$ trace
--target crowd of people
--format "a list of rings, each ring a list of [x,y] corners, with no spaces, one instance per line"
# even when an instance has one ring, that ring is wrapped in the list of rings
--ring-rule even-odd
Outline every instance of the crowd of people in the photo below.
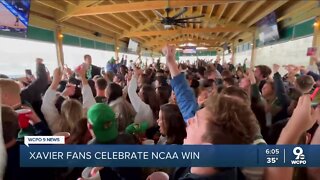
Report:
[[[85,55],[83,63],[73,70],[66,67],[56,68],[51,77],[42,59],[36,59],[36,77],[23,82],[8,78],[6,75],[1,75],[0,81],[1,97],[1,119],[0,128],[3,132],[3,143],[0,137],[0,180],[2,175],[5,180],[32,179],[81,179],[83,168],[21,168],[19,160],[19,145],[23,143],[25,135],[65,135],[67,144],[123,144],[160,145],[243,144],[320,144],[320,105],[311,102],[310,94],[320,85],[320,75],[304,67],[289,65],[282,67],[276,64],[271,67],[259,65],[252,69],[244,65],[220,64],[219,59],[213,62],[197,61],[197,64],[178,63],[175,59],[175,47],[167,46],[162,50],[166,57],[166,67],[162,67],[158,62],[142,68],[137,63],[127,67],[125,63],[111,59],[107,64],[106,72],[93,65],[91,55]],[[91,170],[92,174],[99,174],[100,179],[124,180],[139,179],[161,180],[157,172],[164,171],[174,180],[245,179],[265,179],[269,180],[282,179],[318,179],[320,175],[319,168],[257,168],[235,167],[224,168],[214,167],[182,167],[174,169],[162,168],[122,168],[96,167]],[[26,125],[21,122],[20,117],[26,110],[30,113],[25,114],[29,121]],[[285,68],[288,72],[282,77],[279,72],[279,68]],[[313,63],[320,64],[315,57]]]

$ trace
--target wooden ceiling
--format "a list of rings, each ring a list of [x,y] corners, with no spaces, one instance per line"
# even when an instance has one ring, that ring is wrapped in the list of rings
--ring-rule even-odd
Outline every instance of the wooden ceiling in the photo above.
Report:
[[[194,25],[190,23],[186,28],[176,27],[170,30],[165,30],[162,24],[159,23],[159,19],[153,10],[158,10],[160,13],[165,14],[164,10],[168,5],[167,0],[60,0],[32,0],[30,18],[30,24],[43,28],[56,29],[57,25],[61,26],[64,33],[77,35],[101,41],[112,43],[116,43],[124,47],[130,37],[131,38],[141,43],[141,47],[157,50],[168,41],[174,44],[178,44],[190,42],[211,47],[218,47],[227,42],[231,43],[236,41],[240,38],[244,39],[250,37],[255,29],[255,23],[275,10],[280,26],[287,26],[312,17],[320,15],[319,1],[291,0],[184,0],[169,0],[169,6],[173,9],[169,16],[172,16],[178,12],[184,7],[188,8],[186,13],[181,17],[187,17],[199,15],[205,15],[201,19],[203,23]],[[96,36],[94,32],[98,32],[101,36]]]

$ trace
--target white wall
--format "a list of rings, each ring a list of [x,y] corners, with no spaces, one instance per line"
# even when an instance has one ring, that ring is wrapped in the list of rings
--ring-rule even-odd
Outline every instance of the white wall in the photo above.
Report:
[[[310,57],[306,56],[307,48],[312,46],[313,35],[307,37],[298,39],[269,46],[265,46],[257,49],[256,54],[256,58],[255,65],[266,65],[272,67],[273,64],[286,65],[290,64],[308,66]],[[236,64],[241,63],[242,65],[245,58],[248,58],[247,64],[249,68],[251,57],[251,50],[247,50],[247,51],[236,53]],[[285,69],[281,68],[279,73],[285,73]]]
[[[31,69],[35,73],[35,59],[38,57],[43,58],[45,63],[50,71],[52,72],[55,67],[57,67],[56,49],[54,43],[49,43],[23,39],[17,39],[9,37],[0,37],[0,53],[1,57],[0,62],[0,73],[8,75],[24,75],[24,69]],[[309,57],[306,56],[307,48],[311,47],[313,35],[304,38],[260,48],[257,49],[256,61],[255,65],[264,64],[270,66],[275,63],[282,65],[291,64],[308,66],[309,61]],[[88,53],[92,56],[94,64],[100,67],[104,67],[109,59],[114,56],[114,52],[84,48],[69,46],[64,46],[64,51],[65,63],[71,68],[75,67],[83,62],[83,56]],[[251,57],[251,50],[242,52],[238,53],[235,56],[236,64],[241,63],[241,65],[246,57],[249,65]],[[180,57],[180,61],[190,60],[191,63],[197,59],[197,56],[184,56]],[[216,59],[216,56],[199,56],[198,58],[207,60]],[[139,57],[136,55],[128,54],[128,60],[135,60]],[[148,64],[150,64],[152,60],[148,57],[142,57],[143,63],[148,58]],[[227,55],[224,60],[228,63],[231,57]],[[161,62],[165,64],[165,58],[161,56]],[[120,58],[122,57],[122,53],[120,53]]]
[[[35,73],[35,59],[39,57],[40,58],[44,59],[44,62],[51,73],[52,73],[55,67],[57,67],[57,58],[55,45],[52,43],[43,42],[24,39],[18,39],[10,37],[0,37],[0,74],[5,74],[11,76],[15,76],[24,75],[24,69],[30,69]],[[79,64],[83,63],[83,58],[85,54],[91,55],[94,65],[101,67],[105,67],[108,60],[115,56],[114,52],[110,51],[97,50],[93,49],[70,46],[64,45],[63,47],[65,64],[67,64],[70,68],[74,68]],[[139,57],[137,55],[127,54],[129,60],[135,60]],[[118,55],[122,58],[122,52]],[[145,59],[148,57],[143,57],[141,58]]]

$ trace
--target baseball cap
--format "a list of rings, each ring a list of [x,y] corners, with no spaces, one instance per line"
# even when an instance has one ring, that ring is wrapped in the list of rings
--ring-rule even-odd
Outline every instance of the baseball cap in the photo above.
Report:
[[[116,139],[118,135],[118,129],[117,122],[115,116],[115,114],[111,108],[107,105],[103,103],[98,103],[94,105],[89,109],[87,114],[89,123],[92,125],[92,128],[98,142],[100,143],[104,143],[112,141]]]
[[[129,134],[144,133],[148,128],[148,123],[147,121],[143,121],[139,123],[133,123],[128,126],[127,127],[125,131],[127,131],[125,132]]]

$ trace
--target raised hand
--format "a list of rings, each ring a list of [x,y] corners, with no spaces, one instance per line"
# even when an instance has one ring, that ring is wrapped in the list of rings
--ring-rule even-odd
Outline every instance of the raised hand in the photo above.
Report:
[[[279,71],[280,67],[278,64],[273,64],[273,72],[276,73]]]
[[[57,89],[57,87],[62,79],[62,75],[63,75],[60,69],[61,68],[56,68],[53,73],[53,80],[51,86],[52,89]]]
[[[31,108],[27,106],[22,106],[23,109],[27,109],[31,111],[31,113],[29,114],[27,114],[25,115],[29,118],[33,125],[38,123],[41,122],[40,118],[39,118],[32,108]]]
[[[256,79],[253,71],[251,70],[253,69],[249,69],[248,71],[247,69],[248,74],[248,78],[249,78],[251,84],[256,84]]]
[[[168,45],[166,46],[162,49],[163,54],[166,56],[167,63],[174,61],[175,61],[175,58],[176,50],[175,46]]]

